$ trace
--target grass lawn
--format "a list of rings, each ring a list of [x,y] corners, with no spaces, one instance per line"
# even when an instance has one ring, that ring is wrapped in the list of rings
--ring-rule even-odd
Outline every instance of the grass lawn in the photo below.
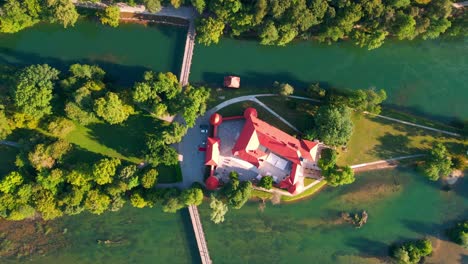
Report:
[[[262,87],[264,88],[256,87],[249,87],[240,85],[242,87],[238,89],[222,88],[211,88],[211,94],[210,98],[207,103],[209,109],[215,106],[220,103],[229,99],[241,96],[257,94],[278,94],[278,88],[268,87]],[[305,90],[301,89],[295,89],[294,95],[301,96],[307,96]]]
[[[381,114],[382,115],[414,123],[425,126],[457,133],[460,133],[460,129],[458,129],[454,127],[444,123],[424,118],[425,117],[416,116],[409,113],[397,111],[393,109],[387,108],[383,108]]]
[[[457,138],[442,135],[442,134],[390,121],[375,117],[355,113],[352,118],[355,126],[353,135],[348,143],[347,151],[341,151],[338,161],[339,165],[351,165],[396,157],[405,155],[418,154],[429,148],[434,141],[439,141],[443,143],[451,153],[457,154],[464,153],[468,146],[468,142]]]
[[[81,159],[90,152],[99,156],[103,156],[122,159],[137,164],[143,161],[143,156],[142,151],[145,147],[146,135],[153,133],[159,133],[158,129],[169,124],[146,115],[141,114],[131,116],[127,121],[119,125],[111,125],[103,123],[93,124],[86,127],[76,124],[76,129],[67,135],[66,139],[80,148],[70,156],[70,163],[77,159]],[[166,166],[162,165],[157,167],[159,173],[158,182],[163,183],[167,183],[178,182],[182,180],[182,175],[178,164],[174,166]]]
[[[259,118],[289,134],[296,134],[296,132],[290,127],[274,116],[264,108],[256,103],[251,101],[245,101],[230,105],[218,111],[222,116],[232,116],[243,115],[244,110],[249,107],[253,107],[257,109],[258,115]]]
[[[324,186],[328,183],[324,180],[322,180],[322,181],[305,191],[295,196],[284,196],[286,195],[281,196],[281,200],[286,202],[290,202],[305,198],[311,196],[318,191]],[[311,179],[309,180],[316,181],[312,179]],[[307,180],[308,178],[304,179]],[[305,185],[307,185],[306,182]]]
[[[268,200],[272,198],[273,196],[273,194],[269,192],[264,191],[255,189],[253,189],[251,195],[251,197],[255,197],[264,200]]]
[[[264,103],[274,111],[279,114],[302,132],[306,131],[309,129],[313,128],[313,116],[316,112],[319,105],[316,103],[304,100],[297,99],[291,98],[286,99],[279,96],[273,97],[258,97],[257,99]]]

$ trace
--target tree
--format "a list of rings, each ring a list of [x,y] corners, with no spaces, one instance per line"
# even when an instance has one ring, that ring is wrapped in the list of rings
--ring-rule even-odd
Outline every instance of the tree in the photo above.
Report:
[[[71,150],[71,146],[68,141],[59,140],[49,145],[39,144],[35,147],[33,151],[28,154],[28,158],[31,164],[35,169],[39,171],[43,169],[49,169],[53,167],[62,157],[64,155]]]
[[[86,209],[90,212],[94,214],[100,215],[101,214],[107,210],[110,204],[111,200],[109,196],[100,192],[99,190],[90,190],[87,195],[84,205]]]
[[[7,0],[4,5],[0,9],[0,32],[5,33],[15,33],[25,28],[32,26],[38,22],[39,22],[39,18],[38,9],[40,8],[38,3],[30,6],[37,6],[36,10],[32,10],[25,7],[26,2],[22,2],[15,0]]]
[[[277,29],[273,21],[267,21],[261,30],[259,35],[260,39],[260,44],[265,45],[274,45],[279,38],[279,34]]]
[[[155,184],[157,179],[158,173],[159,172],[154,169],[150,169],[150,170],[146,172],[143,176],[141,180],[141,184],[144,188],[148,189],[152,188]]]
[[[424,173],[429,179],[433,181],[437,181],[441,176],[448,176],[451,171],[451,167],[452,163],[447,150],[445,146],[439,142],[433,144],[433,147],[429,151],[428,155],[422,168]]]
[[[178,155],[177,151],[173,148],[164,144],[163,142],[155,138],[150,137],[146,144],[147,149],[145,152],[145,160],[155,167],[162,163],[166,165],[174,165],[178,163]]]
[[[201,189],[197,188],[191,188],[183,191],[181,195],[181,201],[186,205],[193,205],[197,206],[201,204],[203,200],[203,193]]]
[[[360,89],[353,92],[348,98],[348,106],[356,110],[361,111],[365,111],[370,112],[375,114],[379,114],[381,110],[380,104],[384,101],[387,97],[385,90],[381,89],[378,91],[373,90],[375,89],[371,89],[365,90]]]
[[[15,128],[15,125],[13,121],[8,118],[7,117],[4,110],[0,110],[0,140],[4,140],[7,136],[11,134]]]
[[[400,263],[411,264],[415,264],[420,262],[421,258],[427,256],[432,253],[432,245],[430,239],[423,239],[421,240],[409,241],[399,245],[392,245],[390,251],[392,257],[396,259]]]
[[[116,5],[110,5],[112,6],[107,6],[100,14],[100,20],[102,24],[106,25],[106,24],[112,27],[116,27],[119,25],[120,15],[120,8]]]
[[[206,4],[205,0],[191,0],[192,5],[193,5],[200,15],[201,14],[202,14],[205,8]]]
[[[170,0],[171,5],[177,9],[178,8],[181,6],[183,0]]]
[[[24,179],[22,175],[18,172],[14,171],[4,177],[0,182],[0,190],[4,193],[10,193],[12,192],[19,186],[23,183]]]
[[[307,137],[311,139],[317,137],[326,144],[332,146],[343,145],[347,143],[351,136],[353,131],[353,124],[351,120],[351,113],[348,107],[343,106],[339,107],[329,106],[321,106],[318,111],[314,121],[315,125],[315,130],[308,133]]]
[[[139,208],[143,208],[147,206],[148,206],[148,204],[145,200],[140,193],[136,192],[131,195],[130,201],[133,207]]]
[[[160,0],[143,0],[143,2],[147,10],[152,13],[156,13],[160,11],[162,9],[161,2]]]
[[[69,133],[75,129],[75,124],[71,121],[67,119],[62,117],[59,117],[54,119],[54,121],[50,122],[48,126],[48,132],[54,136],[57,137],[62,138],[66,137]]]
[[[260,187],[270,190],[272,188],[273,184],[273,177],[271,176],[263,176],[260,181],[258,185]]]
[[[368,32],[360,30],[354,30],[351,35],[351,37],[355,42],[355,44],[361,47],[365,47],[369,50],[372,50],[378,48],[383,45],[385,39],[388,34],[388,32],[384,30],[375,30]]]
[[[61,24],[66,28],[69,26],[74,26],[74,25],[78,19],[79,15],[75,7],[74,3],[70,0],[46,0],[49,10],[50,14],[49,18],[52,23],[57,23]]]
[[[447,234],[451,241],[452,241],[458,244],[467,249],[468,249],[468,220],[464,220],[460,222],[459,222],[453,227],[447,230]]]
[[[103,119],[110,124],[118,124],[124,122],[129,116],[129,115],[134,113],[134,109],[129,105],[124,104],[120,99],[116,93],[108,92],[105,97],[100,98],[95,101],[94,105],[94,109],[97,115]]]
[[[350,166],[346,166],[342,168],[341,168],[334,166],[336,167],[334,167],[322,172],[322,173],[325,178],[325,179],[330,186],[336,187],[342,185],[350,184],[354,182],[355,180],[354,173]]]
[[[279,86],[279,94],[284,97],[287,97],[293,94],[294,92],[294,87],[287,83],[281,83]]]
[[[253,189],[252,184],[250,181],[246,181],[240,183],[237,188],[233,188],[233,190],[228,193],[228,201],[231,206],[236,209],[239,209],[250,199],[252,190]]]
[[[46,64],[41,65],[34,65],[27,67],[20,71],[16,85],[14,88],[13,93],[14,104],[18,109],[21,112],[32,117],[37,120],[46,115],[49,115],[52,111],[50,103],[52,99],[52,93],[54,86],[54,81],[58,79],[59,71]]]
[[[216,44],[218,43],[221,36],[222,36],[225,25],[222,21],[213,19],[212,17],[207,17],[209,18],[202,18],[198,21],[197,26],[197,38],[199,43],[208,46],[212,44]]]
[[[98,163],[94,164],[93,168],[93,172],[94,180],[97,184],[102,185],[110,183],[113,181],[113,177],[115,176],[117,168],[121,163],[122,162],[118,159],[110,159],[104,158],[106,159],[101,159]]]
[[[164,203],[162,208],[163,210],[163,212],[175,213],[176,212],[184,207],[184,205],[180,199],[176,197],[171,197]]]
[[[36,210],[41,213],[43,219],[45,220],[49,220],[57,218],[62,216],[64,214],[63,213],[58,206],[57,201],[54,196],[53,193],[44,189],[40,189],[34,194],[35,206]]]
[[[415,36],[415,30],[416,22],[414,18],[410,15],[405,14],[404,12],[400,10],[397,14],[395,18],[393,33],[397,36],[399,40],[407,39],[412,40]]]
[[[166,128],[162,133],[162,138],[164,141],[164,143],[169,145],[175,143],[180,143],[183,137],[186,133],[188,128],[176,122],[172,122],[169,127]]]
[[[224,217],[225,215],[228,211],[228,206],[225,204],[220,200],[217,200],[212,194],[211,198],[210,207],[212,210],[210,214],[210,219],[216,224],[218,224],[224,222],[225,218]]]
[[[327,171],[330,169],[334,168],[336,164],[338,155],[337,156],[337,152],[333,149],[329,148],[326,148],[321,151],[320,159],[318,160],[318,164],[319,168],[323,171]]]

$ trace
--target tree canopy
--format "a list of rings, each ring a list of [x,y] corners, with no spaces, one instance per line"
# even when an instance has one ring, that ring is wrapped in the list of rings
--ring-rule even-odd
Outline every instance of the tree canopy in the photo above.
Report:
[[[97,115],[103,119],[110,124],[118,124],[124,122],[129,116],[129,115],[134,113],[133,107],[129,105],[124,104],[120,99],[116,93],[108,92],[105,97],[98,98],[94,103],[94,109]]]
[[[317,138],[324,142],[325,144],[333,146],[344,145],[348,142],[353,132],[353,124],[351,120],[351,112],[349,108],[345,106],[338,107],[326,105],[320,107],[314,120],[315,125],[314,130],[308,132],[307,137],[311,139]]]
[[[451,167],[452,163],[448,152],[445,146],[438,142],[433,144],[433,147],[429,151],[422,168],[424,173],[430,180],[435,181],[444,176],[448,176],[451,171]]]
[[[58,79],[59,71],[46,64],[41,65],[34,65],[27,67],[20,71],[19,76],[18,74],[16,85],[13,90],[13,97],[15,106],[19,109],[17,110],[35,119],[39,119],[46,115],[52,114],[51,99],[52,101],[52,94],[54,87],[54,82]]]
[[[120,11],[119,7],[115,5],[113,5],[106,7],[100,14],[100,20],[102,24],[108,25],[112,27],[116,27],[119,25],[120,15]]]

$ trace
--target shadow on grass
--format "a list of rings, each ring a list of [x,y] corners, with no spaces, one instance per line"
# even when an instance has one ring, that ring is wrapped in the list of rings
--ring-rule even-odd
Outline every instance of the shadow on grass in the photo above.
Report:
[[[386,158],[398,156],[414,154],[421,150],[415,148],[409,148],[410,140],[407,136],[403,135],[393,135],[387,132],[384,135],[378,138],[379,144],[374,147],[372,151],[377,156],[382,158]]]
[[[168,125],[163,121],[158,120],[147,115],[139,114],[130,116],[123,124],[113,125],[103,123],[97,124],[92,124],[87,127],[91,130],[89,137],[106,146],[113,149],[127,157],[142,157],[142,152],[145,148],[146,140],[147,136],[152,134],[161,135],[163,128]]]
[[[350,239],[345,243],[350,246],[359,250],[361,254],[367,256],[380,257],[387,256],[388,254],[388,249],[390,245],[387,244],[380,241],[372,240],[371,240],[367,238],[359,237],[355,237]]]
[[[184,208],[184,209],[180,210],[181,217],[183,224],[185,232],[184,231],[187,240],[190,254],[192,261],[192,263],[201,263],[201,257],[198,248],[194,231],[192,225],[191,220],[188,209]]]

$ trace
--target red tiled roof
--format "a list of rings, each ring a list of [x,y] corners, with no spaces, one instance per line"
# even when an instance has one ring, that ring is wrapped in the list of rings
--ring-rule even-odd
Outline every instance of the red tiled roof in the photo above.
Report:
[[[217,177],[213,176],[211,176],[207,178],[205,182],[206,188],[209,190],[213,190],[217,189],[219,185],[219,181]]]
[[[217,166],[219,160],[220,152],[219,146],[220,140],[221,139],[217,138],[208,137],[207,144],[207,148],[205,158],[205,165]]]
[[[245,115],[246,119],[246,122],[238,139],[232,151],[233,155],[238,155],[245,160],[243,156],[248,155],[256,159],[260,158],[260,155],[257,155],[256,152],[260,146],[264,146],[272,152],[296,164],[301,162],[301,158],[312,159],[310,151],[318,145],[318,143],[306,140],[300,140],[257,118],[256,115]],[[255,165],[256,164],[246,159],[248,161]]]

